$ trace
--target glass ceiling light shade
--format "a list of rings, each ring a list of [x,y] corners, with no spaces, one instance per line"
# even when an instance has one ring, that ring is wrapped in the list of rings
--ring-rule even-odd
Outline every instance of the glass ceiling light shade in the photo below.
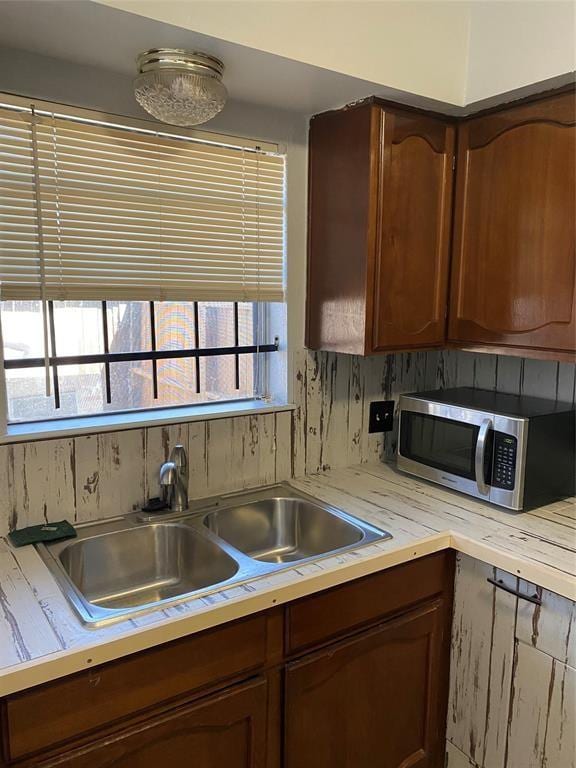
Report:
[[[137,59],[138,75],[135,80],[134,85],[136,100],[146,111],[162,122],[180,126],[194,126],[208,121],[221,111],[226,101],[227,91],[222,81],[224,66],[220,60],[207,54],[187,51],[180,49],[158,48],[142,52]]]

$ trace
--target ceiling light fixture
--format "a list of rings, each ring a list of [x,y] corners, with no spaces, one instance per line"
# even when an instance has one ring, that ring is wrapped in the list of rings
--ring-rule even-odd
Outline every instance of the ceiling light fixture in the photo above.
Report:
[[[143,108],[157,119],[166,123],[182,126],[192,126],[208,121],[221,111],[226,101],[227,91],[222,81],[224,66],[220,60],[205,53],[192,52],[180,49],[158,48],[143,52],[137,58],[138,75],[135,80],[134,85],[136,99]]]

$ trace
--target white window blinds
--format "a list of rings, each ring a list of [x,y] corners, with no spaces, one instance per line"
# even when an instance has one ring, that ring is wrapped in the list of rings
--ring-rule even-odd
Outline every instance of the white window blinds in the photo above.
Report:
[[[70,299],[279,301],[283,299],[284,214],[284,156],[248,147],[234,147],[218,142],[175,137],[136,130],[4,108],[0,110],[0,297],[4,299]]]

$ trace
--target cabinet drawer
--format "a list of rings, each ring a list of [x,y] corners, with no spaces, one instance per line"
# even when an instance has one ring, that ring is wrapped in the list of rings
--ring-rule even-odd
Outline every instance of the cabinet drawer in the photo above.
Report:
[[[263,666],[266,661],[271,631],[271,614],[259,614],[253,617],[182,639],[9,697],[4,702],[5,751],[7,759],[13,760],[42,750],[156,705]]]
[[[518,600],[518,608],[516,630],[516,638],[564,663],[576,668],[576,603],[562,596],[520,579],[517,587],[521,593],[531,595],[536,594],[541,600],[541,605],[537,605],[531,602],[523,600]]]
[[[430,597],[445,592],[451,593],[453,586],[453,566],[454,558],[452,552],[441,552],[390,569],[329,590],[324,593],[300,600],[287,608],[287,650],[291,653],[326,642],[341,634],[345,634],[355,629],[375,622],[386,616],[400,612]]]

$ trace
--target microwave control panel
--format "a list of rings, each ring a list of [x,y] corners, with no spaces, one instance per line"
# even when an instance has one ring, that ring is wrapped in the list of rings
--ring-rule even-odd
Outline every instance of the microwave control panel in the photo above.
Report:
[[[492,485],[497,488],[512,490],[515,484],[516,463],[517,453],[517,438],[511,435],[499,432],[494,432],[494,456],[492,480]]]

